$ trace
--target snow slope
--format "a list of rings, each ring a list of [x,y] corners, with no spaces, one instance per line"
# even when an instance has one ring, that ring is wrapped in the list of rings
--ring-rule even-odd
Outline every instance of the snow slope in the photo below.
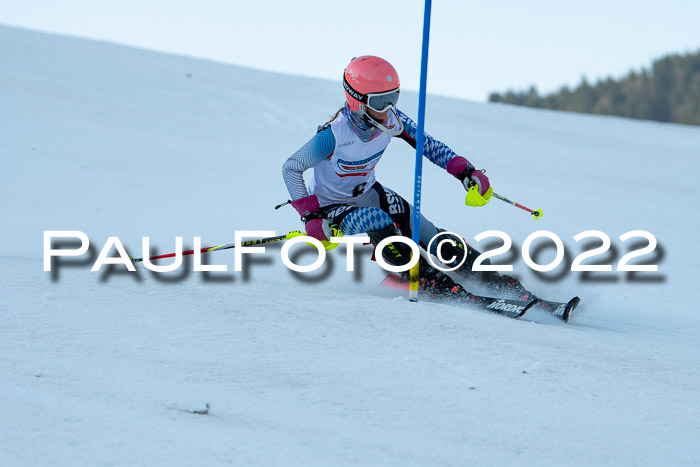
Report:
[[[427,131],[487,170],[497,192],[546,213],[537,224],[521,211],[495,200],[480,210],[463,206],[463,188],[440,169],[425,164],[423,211],[435,223],[468,237],[496,228],[512,236],[516,253],[530,232],[546,228],[563,238],[570,260],[582,250],[571,236],[595,228],[611,236],[616,255],[603,258],[614,265],[629,248],[616,237],[631,230],[646,229],[659,239],[658,273],[641,273],[635,282],[624,274],[534,273],[514,254],[515,271],[535,293],[553,299],[584,298],[578,315],[568,326],[534,314],[529,320],[516,321],[458,306],[423,301],[412,305],[399,293],[377,287],[383,275],[363,248],[356,274],[345,272],[342,248],[335,251],[319,273],[293,274],[281,265],[279,246],[268,247],[266,255],[246,263],[248,272],[234,272],[233,250],[211,253],[206,260],[228,266],[228,273],[127,273],[118,268],[91,273],[92,263],[109,236],[118,236],[132,254],[141,257],[140,238],[147,235],[158,252],[172,251],[176,235],[189,247],[196,235],[206,244],[232,243],[235,230],[272,230],[281,233],[301,227],[292,208],[272,209],[289,197],[281,177],[281,165],[343,101],[340,83],[277,74],[0,26],[0,285],[0,454],[4,465],[208,464],[555,465],[694,463],[698,456],[700,318],[696,283],[700,128],[542,111],[431,97],[428,102]],[[44,230],[80,230],[90,236],[93,260],[65,260],[51,273],[42,271]],[[412,200],[413,149],[393,141],[377,170],[380,181]],[[401,108],[415,116],[417,95],[404,93]],[[546,249],[538,261],[548,263],[554,252]],[[310,263],[314,256],[304,253],[298,261]]]

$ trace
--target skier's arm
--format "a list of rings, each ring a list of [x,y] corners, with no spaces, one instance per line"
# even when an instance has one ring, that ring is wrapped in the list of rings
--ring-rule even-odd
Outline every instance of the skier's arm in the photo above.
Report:
[[[490,186],[489,179],[484,173],[477,171],[474,165],[465,158],[458,155],[443,143],[435,139],[428,134],[424,132],[424,148],[423,155],[432,162],[445,170],[456,178],[461,181],[467,191],[471,182],[475,183],[478,187],[480,193],[483,195],[487,192]],[[398,137],[406,141],[415,149],[417,144],[416,140],[417,128],[416,123],[402,112],[398,111],[399,117],[402,121],[404,130]]]
[[[293,201],[292,205],[299,213],[305,223],[305,228],[308,235],[323,241],[329,240],[332,234],[328,220],[322,218],[318,198],[314,195],[310,195],[303,179],[303,171],[313,167],[333,154],[335,147],[335,140],[331,127],[324,127],[318,131],[315,136],[294,154],[290,156],[283,166],[283,177]]]
[[[317,133],[301,148],[288,158],[282,169],[284,181],[293,200],[303,198],[309,195],[308,191],[303,178],[303,172],[308,169],[313,167],[323,160],[329,157],[333,154],[335,146],[335,139],[332,131],[330,127],[325,127]]]
[[[445,144],[435,139],[427,133],[424,133],[424,148],[423,155],[429,160],[440,167],[446,169],[449,162],[454,158],[459,156]],[[398,137],[409,143],[415,150],[416,146],[417,124],[402,112],[397,109],[400,118],[403,124],[403,132]],[[468,165],[474,170],[473,165],[467,161]]]

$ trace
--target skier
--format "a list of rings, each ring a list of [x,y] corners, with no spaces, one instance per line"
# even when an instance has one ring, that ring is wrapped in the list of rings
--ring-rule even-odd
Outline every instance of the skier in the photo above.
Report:
[[[374,169],[392,138],[397,137],[416,147],[416,124],[396,107],[400,91],[399,75],[390,63],[376,56],[362,56],[353,59],[345,69],[343,79],[346,102],[327,123],[319,127],[316,134],[283,164],[283,177],[292,198],[292,205],[300,214],[308,235],[323,241],[332,237],[331,225],[337,225],[343,235],[366,233],[375,247],[382,239],[396,235],[412,237],[412,207],[403,197],[376,181]],[[468,204],[483,205],[490,199],[492,191],[488,177],[465,158],[456,154],[446,145],[425,133],[424,157],[445,170],[468,189],[474,185],[467,198]],[[502,294],[510,291],[516,299],[527,300],[533,296],[514,278],[493,272],[471,272],[472,265],[480,253],[454,236],[442,234],[455,242],[454,246],[445,241],[442,247],[442,258],[457,258],[449,266],[458,264],[466,253],[467,259],[456,273],[465,277],[475,277]],[[472,295],[445,273],[433,267],[421,256],[419,289],[438,298],[468,299]],[[410,247],[402,242],[396,242],[382,250],[384,260],[391,265],[405,265],[410,259]],[[434,236],[443,231],[426,218],[420,217],[420,242],[424,250]],[[307,190],[302,173],[312,168],[314,172],[313,181]],[[434,241],[429,253],[434,254],[439,242]]]

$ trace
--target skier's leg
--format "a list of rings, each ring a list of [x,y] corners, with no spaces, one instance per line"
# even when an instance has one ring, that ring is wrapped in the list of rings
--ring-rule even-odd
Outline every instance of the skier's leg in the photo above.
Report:
[[[378,208],[386,214],[383,221],[379,221],[378,211],[364,211],[364,216],[352,215],[353,219],[346,222],[346,229],[341,229],[346,234],[365,232],[372,230],[379,230],[390,223],[396,225],[400,232],[399,234],[410,238],[412,234],[412,207],[410,203],[394,191],[382,185],[377,181],[361,195],[351,201],[353,205],[336,205],[322,208],[325,217],[342,227],[341,223],[346,217],[350,217],[350,212],[358,208]],[[426,249],[429,240],[438,233],[438,229],[427,219],[421,215],[420,240],[420,246]],[[369,220],[373,221],[371,225],[367,225]],[[369,212],[374,212],[370,217]]]
[[[454,258],[454,261],[445,261],[444,264],[449,267],[455,267],[466,256],[465,262],[454,272],[459,276],[470,279],[474,279],[488,286],[495,295],[509,294],[520,299],[534,298],[534,294],[529,291],[516,279],[508,275],[502,275],[494,271],[471,271],[476,259],[481,253],[454,235],[446,234],[431,242],[443,230],[436,227],[431,221],[421,214],[419,242],[422,247],[432,255],[437,256],[437,249],[442,239],[448,239],[455,243],[445,242],[441,248],[442,257],[448,260]],[[382,195],[380,199],[383,210],[390,213],[391,217],[404,235],[411,236],[413,224],[412,206],[403,198],[391,190],[377,183],[373,188]],[[481,264],[490,265],[490,260],[486,259]]]
[[[461,239],[450,234],[445,233],[439,236],[439,240],[434,241],[431,247],[431,254],[437,256],[437,246],[442,239],[451,240],[442,244],[441,249],[441,256],[447,260],[443,263],[449,267],[454,267],[460,263],[465,257],[464,263],[454,272],[459,276],[469,279],[474,279],[488,286],[496,295],[509,294],[515,296],[519,299],[527,300],[535,296],[523,286],[520,281],[513,277],[508,275],[501,275],[495,271],[472,271],[476,258],[482,254],[469,245],[464,243]],[[485,265],[491,265],[490,259],[486,259],[480,264]],[[444,230],[438,229],[439,232],[445,232]]]
[[[347,215],[340,225],[343,232],[350,231],[354,233],[366,232],[375,246],[383,239],[395,235],[399,235],[411,238],[412,207],[406,200],[392,190],[377,182],[359,198],[356,202],[364,206],[372,206],[359,208],[352,213]],[[419,265],[420,277],[420,289],[434,296],[471,296],[460,284],[455,283],[453,279],[445,273],[436,269],[421,256]],[[387,263],[397,266],[403,266],[409,262],[411,253],[410,247],[404,243],[395,242],[383,249],[382,256]],[[431,238],[438,232],[433,224],[423,217],[421,223],[420,244],[425,250],[427,243],[422,240]],[[409,271],[401,274],[408,279]]]
[[[472,296],[462,285],[457,283],[448,275],[438,270],[431,265],[421,256],[419,259],[419,290],[423,291],[436,298],[449,299],[468,299]],[[382,257],[388,263],[394,266],[404,266],[410,261],[412,252],[410,247],[405,242],[390,242],[382,251]],[[386,238],[393,236],[401,236],[399,230],[393,225],[386,228],[367,232],[371,240],[372,244],[376,246],[380,242]],[[404,278],[408,280],[410,275],[410,271],[405,271],[400,273]]]
[[[345,235],[367,233],[375,247],[384,238],[395,235],[402,235],[410,238],[412,230],[412,206],[398,194],[377,182],[359,197],[353,200],[354,205],[335,205],[322,208],[325,217],[333,223],[338,224]],[[480,253],[464,243],[459,238],[449,235],[455,242],[454,247],[446,242],[442,248],[443,258],[456,258],[455,263],[445,263],[450,267],[459,263],[466,253],[467,257],[464,264],[457,270],[457,274],[476,279],[500,289],[512,291],[521,298],[532,295],[515,279],[509,276],[501,276],[496,272],[471,272],[472,265]],[[421,290],[436,289],[448,294],[456,285],[463,290],[462,286],[455,283],[449,275],[435,268],[423,258],[420,258],[420,269]],[[404,265],[410,260],[410,247],[397,241],[394,249],[386,248],[382,251],[384,260],[393,265]],[[427,250],[430,242],[441,230],[421,214],[420,235],[420,246]],[[436,255],[439,242],[435,241],[431,245],[431,254]],[[386,256],[395,251],[403,258]],[[491,264],[487,259],[483,264]]]

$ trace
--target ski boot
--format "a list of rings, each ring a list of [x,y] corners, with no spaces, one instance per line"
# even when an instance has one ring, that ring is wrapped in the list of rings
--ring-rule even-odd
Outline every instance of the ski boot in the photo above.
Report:
[[[493,271],[472,271],[473,265],[476,259],[481,253],[474,249],[469,245],[463,243],[460,239],[446,233],[443,237],[453,240],[455,244],[444,243],[442,247],[442,256],[448,258],[456,258],[453,263],[445,262],[446,266],[453,267],[457,265],[465,256],[466,250],[466,259],[462,265],[453,272],[459,276],[466,279],[475,280],[485,285],[492,291],[495,296],[511,296],[515,299],[524,300],[530,300],[538,298],[525,288],[520,281],[509,275],[501,275],[497,272]],[[482,262],[482,265],[491,265],[490,260],[487,259]]]
[[[422,256],[419,260],[419,290],[434,298],[440,299],[466,301],[473,299],[474,295],[470,293],[460,284],[455,282],[449,275],[435,268]],[[382,251],[383,259],[393,266],[402,266],[408,263],[411,257],[411,248],[403,242],[389,243]],[[377,231],[372,231],[367,233],[371,240],[372,244],[376,246],[381,240],[390,236],[399,235],[394,226]],[[410,281],[410,270],[399,273],[403,279]]]

